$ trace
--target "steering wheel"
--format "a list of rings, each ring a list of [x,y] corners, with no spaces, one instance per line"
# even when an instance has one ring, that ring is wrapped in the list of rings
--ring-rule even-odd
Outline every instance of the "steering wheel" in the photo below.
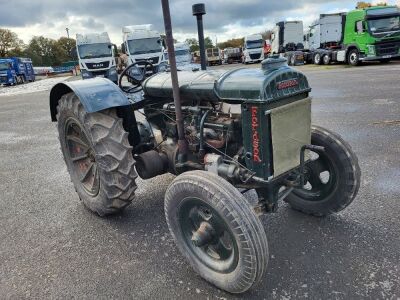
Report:
[[[142,83],[146,77],[146,72],[149,68],[153,73],[154,68],[153,64],[149,61],[145,61],[143,65],[143,67],[140,67],[138,63],[132,64],[123,70],[123,71],[120,76],[118,84],[121,90],[126,93],[136,93],[142,90],[141,82]],[[126,77],[128,81],[133,85],[131,86],[126,86],[122,85],[122,81],[124,77]]]

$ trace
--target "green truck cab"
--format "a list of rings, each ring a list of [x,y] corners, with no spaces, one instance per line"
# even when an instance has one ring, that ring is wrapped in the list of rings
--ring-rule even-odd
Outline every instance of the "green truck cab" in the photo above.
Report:
[[[376,61],[387,62],[390,60],[400,58],[400,11],[398,7],[394,6],[377,6],[358,9],[345,13],[321,14],[318,20],[312,23],[308,31],[304,37],[305,50],[304,55],[306,61],[316,64],[329,64],[332,62],[345,62],[354,66],[363,61]]]
[[[358,9],[348,12],[346,16],[345,29],[343,40],[343,44],[349,52],[348,59],[356,62],[365,60],[375,60],[386,61],[400,56],[400,12],[398,8],[394,6],[377,6],[363,9]]]

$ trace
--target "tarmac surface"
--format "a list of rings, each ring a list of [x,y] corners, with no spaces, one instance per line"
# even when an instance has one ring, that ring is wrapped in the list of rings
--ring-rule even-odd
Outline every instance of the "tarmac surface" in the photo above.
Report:
[[[388,65],[372,64],[356,68],[305,66],[300,68],[308,77],[313,89],[313,122],[341,134],[351,145],[358,156],[362,172],[362,181],[359,194],[351,206],[341,213],[323,219],[307,216],[293,211],[283,202],[277,213],[263,216],[262,220],[269,240],[270,258],[267,274],[259,285],[243,295],[230,295],[215,288],[197,276],[178,251],[166,225],[163,209],[164,192],[174,176],[165,175],[146,181],[138,181],[137,199],[121,215],[104,218],[98,217],[83,207],[70,181],[60,150],[55,124],[50,122],[48,103],[49,90],[44,91],[0,97],[0,299],[37,298],[63,298],[176,299],[400,299],[400,120],[400,64],[393,63]]]

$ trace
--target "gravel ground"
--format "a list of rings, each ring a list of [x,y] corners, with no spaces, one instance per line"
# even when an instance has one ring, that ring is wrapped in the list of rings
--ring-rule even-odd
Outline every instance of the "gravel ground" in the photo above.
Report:
[[[6,95],[0,91],[0,299],[42,298],[199,299],[344,299],[400,299],[400,212],[399,203],[400,187],[398,183],[400,175],[400,124],[392,121],[400,120],[399,78],[400,64],[372,65],[357,68],[304,66],[300,68],[308,77],[313,88],[313,118],[315,123],[340,133],[352,146],[359,158],[363,174],[360,192],[353,204],[342,213],[322,219],[306,216],[293,211],[282,203],[278,213],[261,217],[269,240],[270,260],[268,271],[261,284],[242,296],[229,295],[212,287],[195,274],[177,250],[166,226],[163,209],[163,194],[174,176],[166,175],[140,182],[136,200],[122,215],[105,218],[99,218],[85,209],[79,201],[70,181],[60,152],[55,125],[50,122],[48,103],[48,88],[60,78],[43,80],[41,88],[33,88],[34,83],[21,86],[20,92]]]

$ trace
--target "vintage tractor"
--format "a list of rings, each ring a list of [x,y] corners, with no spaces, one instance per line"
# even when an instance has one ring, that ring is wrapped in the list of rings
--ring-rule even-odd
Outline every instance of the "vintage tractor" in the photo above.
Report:
[[[51,90],[50,99],[51,119],[57,121],[62,152],[75,189],[85,206],[101,216],[119,212],[135,200],[136,178],[149,179],[168,172],[177,175],[168,187],[165,197],[165,213],[168,226],[180,250],[195,270],[205,279],[220,288],[232,293],[244,292],[261,280],[266,269],[268,258],[267,238],[258,214],[276,212],[279,201],[284,200],[294,209],[315,216],[324,216],[341,211],[353,201],[360,186],[360,170],[357,159],[350,146],[338,135],[320,127],[311,125],[311,89],[305,76],[298,71],[289,67],[284,58],[273,57],[263,61],[260,69],[239,68],[234,70],[182,71],[178,73],[180,102],[174,100],[174,85],[169,72],[158,73],[147,78],[144,70],[132,65],[123,71],[122,77],[128,77],[133,86],[125,80],[120,81],[121,89],[107,79],[98,78],[81,81],[59,83]],[[251,204],[242,193],[254,189],[258,196],[258,205]]]

